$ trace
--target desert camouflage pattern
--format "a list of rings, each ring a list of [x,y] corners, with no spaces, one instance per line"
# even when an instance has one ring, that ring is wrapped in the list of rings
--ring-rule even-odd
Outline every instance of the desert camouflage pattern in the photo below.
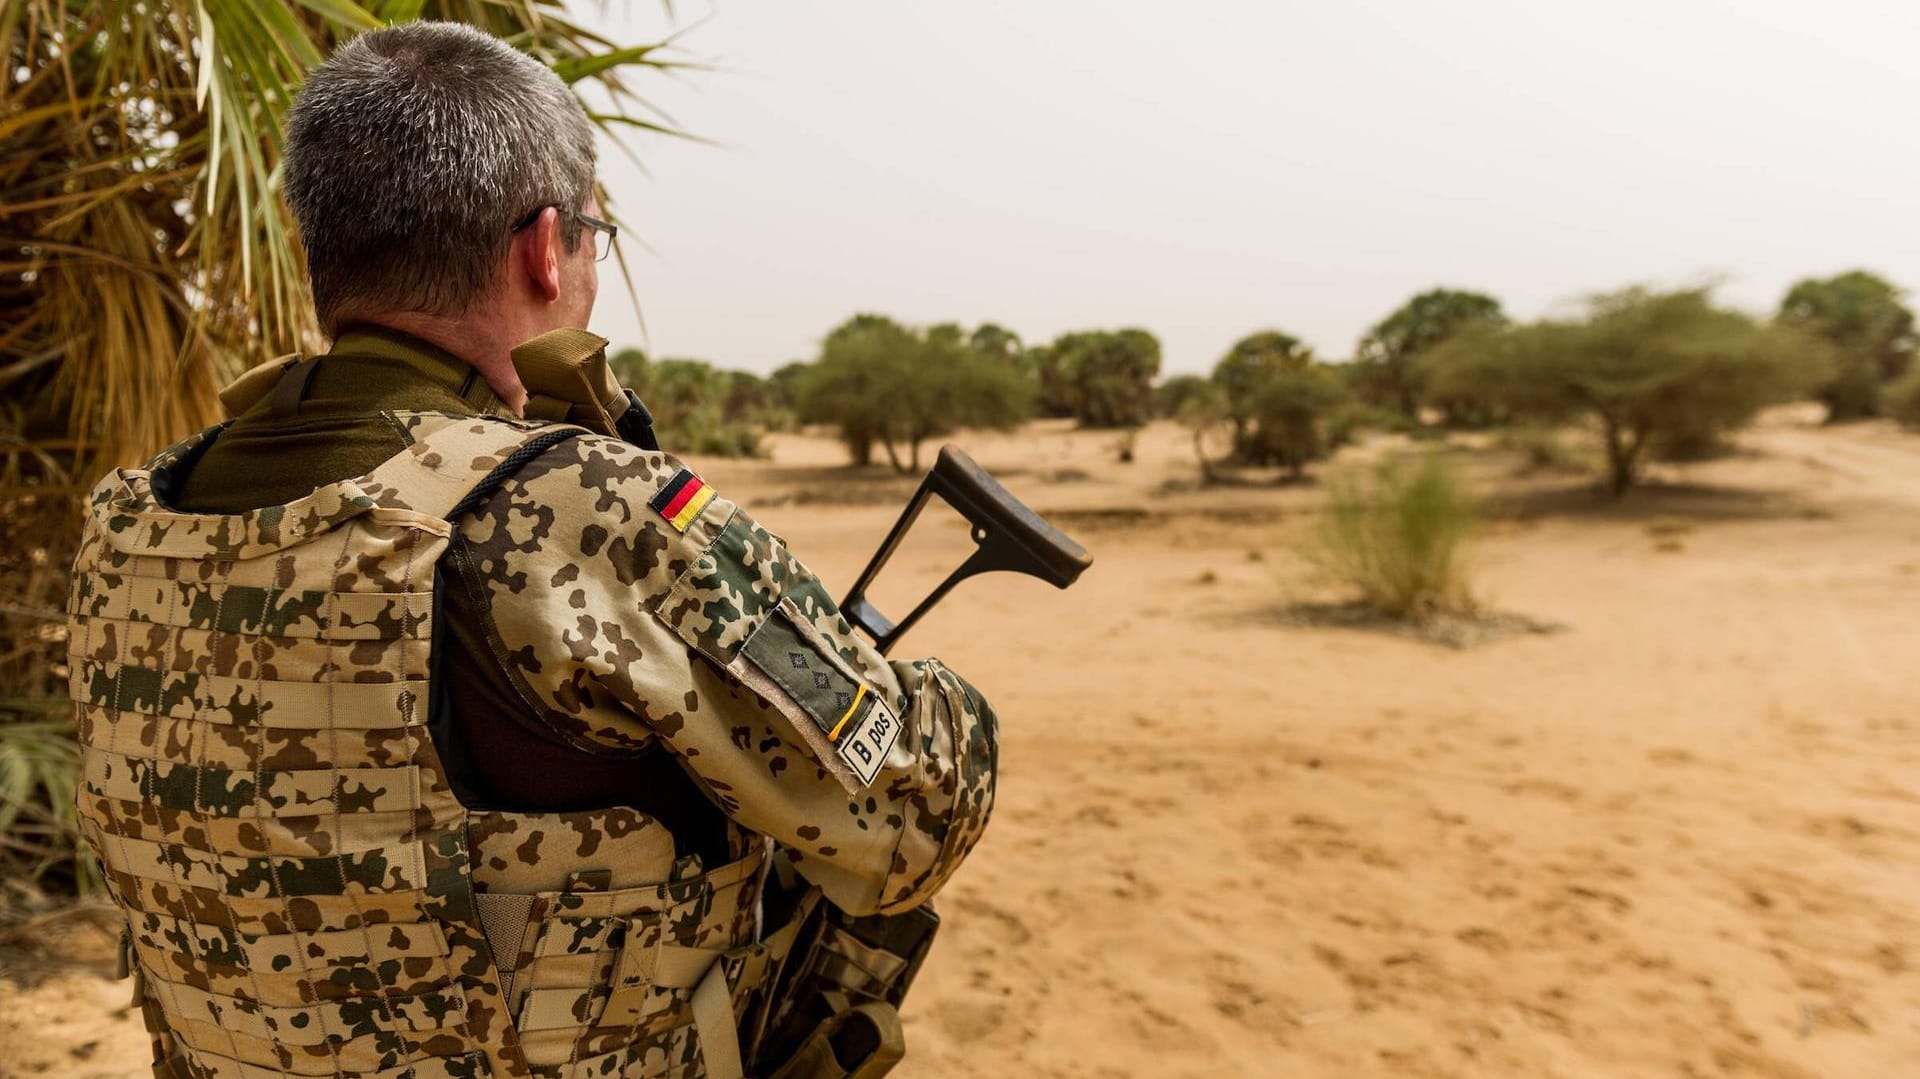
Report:
[[[97,486],[69,601],[71,678],[85,760],[81,819],[129,921],[131,948],[155,1041],[156,1074],[212,1079],[285,1075],[459,1077],[525,1073],[473,904],[464,811],[453,797],[426,730],[434,565],[450,539],[445,493],[474,482],[530,436],[521,426],[475,422],[419,444],[367,477],[325,486],[294,503],[231,516],[173,513],[153,493],[174,462],[192,455],[195,439],[162,454],[148,470],[118,472]]]
[[[854,634],[812,574],[738,506],[718,498],[681,535],[646,506],[680,466],[669,457],[582,433],[534,457],[456,525],[447,519],[465,494],[543,429],[517,420],[415,414],[392,417],[413,445],[368,475],[322,487],[297,502],[236,515],[189,515],[166,508],[167,473],[216,428],[97,486],[69,600],[72,688],[85,756],[81,820],[129,923],[130,947],[160,1076],[190,1079],[688,1076],[725,1073],[783,943],[754,925],[769,844],[846,910],[904,910],[931,896],[976,841],[992,805],[995,719],[977,693],[935,661],[888,664]],[[487,587],[495,646],[528,702],[564,737],[600,750],[666,745],[737,825],[727,865],[680,856],[659,822],[629,808],[545,815],[470,811],[458,803],[427,729],[436,563],[466,558]],[[810,741],[818,719],[755,666],[747,643],[778,618],[904,718],[904,733],[873,783],[855,791]]]
[[[709,795],[739,826],[777,841],[780,853],[840,908],[856,915],[910,909],[936,892],[978,839],[992,807],[997,721],[981,695],[936,660],[890,663],[855,633],[817,577],[773,534],[725,496],[715,498],[681,535],[646,504],[682,467],[673,457],[590,434],[559,445],[513,475],[493,498],[460,523],[463,550],[488,592],[500,656],[522,691],[552,728],[583,746],[637,749],[660,741],[676,754]],[[903,720],[903,732],[871,784],[856,785],[825,745],[820,711],[769,675],[773,663],[802,663],[865,687]],[[804,644],[771,657],[752,645],[762,631]],[[688,662],[689,650],[710,662]]]

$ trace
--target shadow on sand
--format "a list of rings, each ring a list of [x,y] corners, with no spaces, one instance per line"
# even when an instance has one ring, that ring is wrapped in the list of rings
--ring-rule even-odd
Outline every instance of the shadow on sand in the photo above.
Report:
[[[1734,521],[1820,520],[1831,516],[1829,511],[1790,491],[1684,483],[1645,483],[1617,497],[1599,485],[1583,483],[1536,487],[1489,496],[1483,504],[1486,517],[1498,520],[1536,520],[1552,518],[1617,521],[1629,523],[1659,520]]]
[[[1410,619],[1393,616],[1361,601],[1304,602],[1249,608],[1230,616],[1249,624],[1277,625],[1292,628],[1327,628],[1361,630],[1394,635],[1455,649],[1464,649],[1520,636],[1558,633],[1568,628],[1565,624],[1546,621],[1517,613],[1486,610],[1466,614],[1448,613]]]

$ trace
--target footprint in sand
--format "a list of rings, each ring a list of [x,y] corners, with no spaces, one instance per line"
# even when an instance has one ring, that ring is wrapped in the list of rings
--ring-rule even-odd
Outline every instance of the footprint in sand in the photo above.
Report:
[[[1506,951],[1510,946],[1506,937],[1494,929],[1476,926],[1464,928],[1455,932],[1454,938],[1464,944],[1489,952],[1497,953]]]

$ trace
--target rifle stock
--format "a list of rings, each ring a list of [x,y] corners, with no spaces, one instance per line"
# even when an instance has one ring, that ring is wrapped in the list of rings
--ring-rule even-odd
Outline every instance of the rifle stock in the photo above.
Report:
[[[1086,549],[1035,513],[955,445],[942,446],[936,462],[840,606],[844,616],[874,639],[876,649],[883,655],[960,581],[985,572],[1006,571],[1034,576],[1063,589],[1072,584],[1093,561]],[[934,494],[940,497],[969,522],[975,551],[907,615],[896,623],[867,600],[867,590]]]

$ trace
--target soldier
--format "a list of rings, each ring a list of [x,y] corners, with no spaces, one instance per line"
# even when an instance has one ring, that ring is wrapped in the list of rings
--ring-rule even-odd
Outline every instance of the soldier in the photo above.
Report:
[[[355,38],[311,75],[288,120],[283,176],[331,352],[292,364],[254,407],[97,486],[71,597],[72,684],[86,756],[81,818],[129,924],[128,952],[155,1052],[155,1074],[176,1079],[738,1076],[765,1021],[768,985],[793,947],[797,923],[761,900],[774,861],[852,916],[907,911],[933,895],[977,841],[993,803],[996,721],[980,695],[936,660],[887,662],[850,629],[820,582],[781,540],[671,457],[568,425],[525,420],[511,348],[546,331],[585,326],[614,229],[594,216],[594,138],[581,105],[554,74],[493,38],[459,25],[415,23]],[[832,1071],[838,1047],[816,1040],[811,1063]]]

